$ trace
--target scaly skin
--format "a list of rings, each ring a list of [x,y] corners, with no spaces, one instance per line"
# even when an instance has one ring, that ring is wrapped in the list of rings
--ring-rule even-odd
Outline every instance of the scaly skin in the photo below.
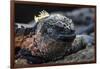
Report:
[[[78,39],[74,37],[76,37],[75,32],[73,25],[73,24],[72,20],[62,15],[58,14],[51,14],[51,15],[38,21],[38,23],[35,33],[35,35],[32,35],[32,37],[25,38],[21,45],[21,49],[27,49],[25,50],[30,51],[30,53],[33,58],[33,59],[37,57],[41,57],[38,59],[42,58],[40,59],[44,61],[43,62],[51,61],[52,60],[56,60],[61,58],[66,55],[68,55],[72,53],[76,52],[86,47],[85,43],[82,41],[79,40],[84,40],[82,38],[78,40]],[[18,57],[22,56],[21,55],[21,53],[19,52],[20,54],[18,54]],[[79,44],[81,43],[82,45]],[[25,59],[25,56],[24,57]]]

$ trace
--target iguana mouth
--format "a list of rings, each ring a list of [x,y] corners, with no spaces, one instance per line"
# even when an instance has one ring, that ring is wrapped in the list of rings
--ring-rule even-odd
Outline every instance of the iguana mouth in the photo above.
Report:
[[[71,32],[67,34],[63,33],[58,35],[57,38],[57,40],[66,41],[64,42],[68,41],[66,42],[72,42],[76,36],[75,31],[73,30],[71,30]]]
[[[75,32],[74,34],[68,35],[59,35],[57,38],[57,40],[59,40],[67,42],[72,42],[76,36]]]

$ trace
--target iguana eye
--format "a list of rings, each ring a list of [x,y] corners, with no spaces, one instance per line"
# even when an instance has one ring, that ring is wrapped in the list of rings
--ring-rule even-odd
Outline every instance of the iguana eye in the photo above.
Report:
[[[61,28],[65,28],[66,26],[66,24],[61,21],[59,21],[56,23],[56,27],[57,26]]]

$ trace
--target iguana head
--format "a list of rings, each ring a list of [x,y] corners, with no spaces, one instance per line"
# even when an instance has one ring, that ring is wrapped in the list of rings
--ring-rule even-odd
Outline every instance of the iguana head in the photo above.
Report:
[[[71,19],[68,18],[63,15],[59,14],[50,14],[52,15],[48,15],[48,16],[43,18],[38,21],[39,24],[38,24],[36,33],[40,32],[42,36],[50,36],[48,37],[52,38],[56,40],[67,41],[73,41],[74,37],[75,39],[75,34],[74,25]]]

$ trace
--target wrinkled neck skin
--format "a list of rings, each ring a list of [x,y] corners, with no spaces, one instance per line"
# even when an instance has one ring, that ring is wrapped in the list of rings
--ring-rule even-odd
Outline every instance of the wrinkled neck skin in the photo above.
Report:
[[[39,33],[34,36],[36,37],[35,40],[37,44],[37,48],[40,50],[36,52],[38,53],[32,55],[37,56],[39,56],[45,58],[43,59],[51,60],[55,60],[61,58],[65,53],[67,48],[68,49],[71,47],[72,43],[73,42],[66,42],[54,39],[48,36],[41,36],[41,34]]]

